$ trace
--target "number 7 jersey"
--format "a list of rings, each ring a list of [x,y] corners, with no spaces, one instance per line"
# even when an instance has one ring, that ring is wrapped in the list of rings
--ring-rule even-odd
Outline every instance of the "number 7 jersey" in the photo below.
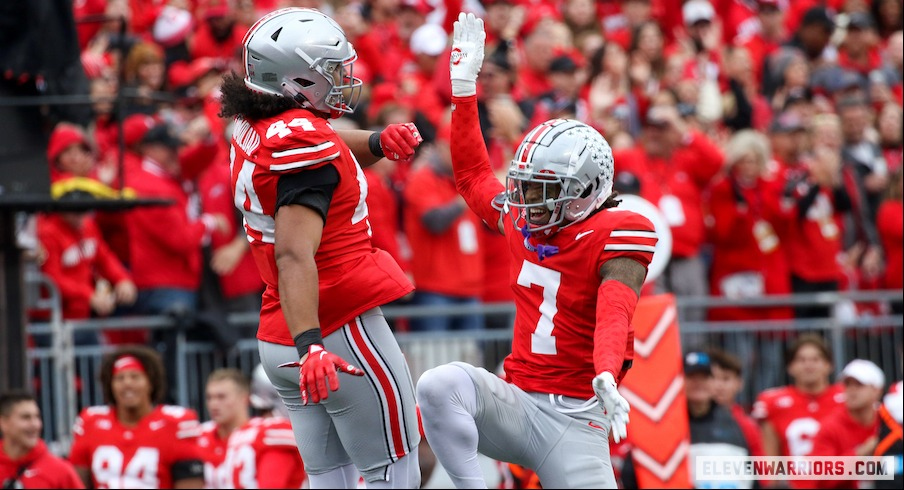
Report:
[[[635,260],[646,268],[652,259],[657,239],[652,222],[637,213],[612,208],[600,210],[583,220],[541,239],[543,245],[558,247],[556,252],[540,260],[537,252],[525,246],[525,238],[509,217],[502,214],[503,229],[511,258],[510,283],[515,296],[516,312],[512,352],[504,364],[507,380],[528,392],[550,393],[585,399],[593,398],[592,380],[596,375],[594,364],[594,334],[597,328],[597,307],[602,280],[600,269],[608,260],[623,257]],[[499,223],[501,212],[497,198],[504,188],[491,172],[477,117],[476,97],[453,98],[452,155],[457,188],[473,211],[491,227]],[[624,360],[617,378],[623,377],[633,356],[633,328],[629,328],[623,352],[615,352],[615,358]],[[538,245],[532,237],[532,245]]]
[[[367,186],[364,174],[353,154],[327,121],[304,109],[293,109],[274,117],[253,121],[236,118],[231,144],[231,166],[235,205],[243,213],[245,229],[257,267],[266,284],[257,339],[284,345],[294,345],[280,307],[278,287],[278,274],[274,254],[276,205],[280,178],[290,174],[299,174],[331,164],[338,174],[339,181],[332,194],[319,248],[315,256],[319,277],[319,317],[325,337],[363,312],[399,298],[412,291],[413,287],[399,266],[387,252],[373,248],[366,200]]]

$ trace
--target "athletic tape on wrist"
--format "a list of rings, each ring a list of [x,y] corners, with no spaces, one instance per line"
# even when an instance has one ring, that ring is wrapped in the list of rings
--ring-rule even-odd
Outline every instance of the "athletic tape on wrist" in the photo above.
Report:
[[[297,335],[293,338],[299,357],[299,359],[308,353],[309,347],[312,345],[323,345],[322,334],[320,328],[315,328],[303,332]]]
[[[375,156],[381,158],[385,157],[385,155],[380,142],[381,138],[381,131],[372,133],[369,137],[368,143],[370,152]]]

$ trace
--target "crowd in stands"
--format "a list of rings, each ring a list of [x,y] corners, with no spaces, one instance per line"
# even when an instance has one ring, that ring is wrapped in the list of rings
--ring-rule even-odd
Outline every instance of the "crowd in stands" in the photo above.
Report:
[[[224,73],[244,70],[237,54],[250,23],[272,9],[288,6],[315,7],[330,13],[347,32],[359,55],[353,73],[366,81],[358,111],[333,122],[338,127],[380,128],[394,122],[416,121],[427,143],[411,161],[382,161],[366,170],[374,245],[392,253],[417,284],[413,304],[448,305],[511,300],[503,243],[476,218],[453,189],[449,150],[449,30],[458,10],[474,10],[484,17],[489,38],[478,91],[481,122],[493,165],[501,179],[523,133],[537,123],[553,117],[576,118],[600,130],[614,148],[618,191],[638,195],[655,204],[672,230],[672,260],[651,291],[745,299],[775,293],[902,288],[902,76],[904,64],[901,0],[687,0],[533,0],[380,0],[337,2],[310,0],[89,0],[74,3],[76,21],[105,13],[111,21],[77,23],[82,64],[91,84],[93,119],[85,128],[62,120],[53,130],[47,152],[56,195],[99,194],[121,188],[127,196],[170,199],[175,204],[116,213],[41,215],[37,225],[39,264],[61,289],[66,318],[204,310],[254,311],[263,289],[233,206],[227,147],[232,122],[219,117],[218,88]],[[828,307],[734,308],[690,311],[689,320],[752,320],[830,316]],[[413,320],[410,329],[483,328],[483,317]],[[106,332],[104,342],[142,341],[134,333]],[[120,109],[114,104],[117,92],[126,97]]]

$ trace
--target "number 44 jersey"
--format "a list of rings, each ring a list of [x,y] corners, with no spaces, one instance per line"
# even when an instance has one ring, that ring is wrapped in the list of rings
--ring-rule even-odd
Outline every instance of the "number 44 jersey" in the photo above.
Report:
[[[109,406],[98,406],[85,408],[77,419],[73,430],[74,438],[70,459],[74,466],[90,469],[94,489],[119,488],[134,489],[157,488],[173,488],[173,481],[185,477],[200,478],[203,474],[203,466],[196,440],[199,433],[199,424],[195,411],[178,406],[158,405],[135,426],[125,426],[119,421],[113,408]]]
[[[365,176],[353,154],[327,121],[304,109],[293,109],[273,117],[252,121],[236,118],[231,143],[231,166],[235,205],[243,213],[246,232],[256,264],[267,287],[264,293],[258,339],[284,345],[294,345],[280,307],[277,270],[274,254],[277,202],[293,202],[294,194],[307,188],[320,195],[328,207],[320,245],[315,256],[319,277],[319,317],[325,337],[363,312],[399,298],[413,290],[413,286],[389,254],[372,246],[366,199],[367,187]],[[323,187],[317,188],[318,183],[334,185],[330,195],[325,195]]]

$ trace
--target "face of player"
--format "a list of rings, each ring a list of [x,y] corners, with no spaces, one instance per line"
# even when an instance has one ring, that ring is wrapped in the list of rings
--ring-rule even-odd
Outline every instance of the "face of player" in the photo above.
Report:
[[[151,399],[151,382],[147,375],[142,372],[137,370],[129,369],[118,373],[113,376],[111,386],[112,392],[117,406],[126,409],[138,409],[152,404]]]
[[[685,387],[687,402],[693,404],[701,404],[713,400],[713,377],[704,373],[692,373],[685,376]]]
[[[793,378],[796,384],[804,386],[813,385],[821,383],[828,384],[828,380],[832,367],[831,363],[824,357],[820,349],[815,346],[807,344],[801,347],[798,351],[788,368],[789,375]]]
[[[3,434],[4,444],[21,448],[28,452],[39,443],[42,427],[42,422],[38,405],[32,401],[23,401],[14,405],[7,416],[0,416],[0,430]]]
[[[866,409],[876,405],[880,398],[881,394],[881,390],[870,385],[865,385],[853,378],[848,377],[844,379],[845,403],[849,411],[856,411]]]
[[[559,184],[546,184],[534,182],[525,183],[524,198],[525,204],[539,204],[549,199],[554,199],[559,196],[561,187]],[[551,212],[547,206],[536,206],[527,209],[527,218],[530,223],[534,225],[544,225],[548,223],[551,217]]]
[[[741,378],[731,371],[715,366],[712,367],[713,372],[712,385],[713,395],[716,402],[722,405],[729,406],[735,403],[736,398],[742,387],[742,382]]]
[[[206,402],[208,411],[212,420],[219,425],[238,425],[237,421],[247,417],[249,406],[249,395],[245,393],[231,380],[220,380],[208,383],[206,390]]]

